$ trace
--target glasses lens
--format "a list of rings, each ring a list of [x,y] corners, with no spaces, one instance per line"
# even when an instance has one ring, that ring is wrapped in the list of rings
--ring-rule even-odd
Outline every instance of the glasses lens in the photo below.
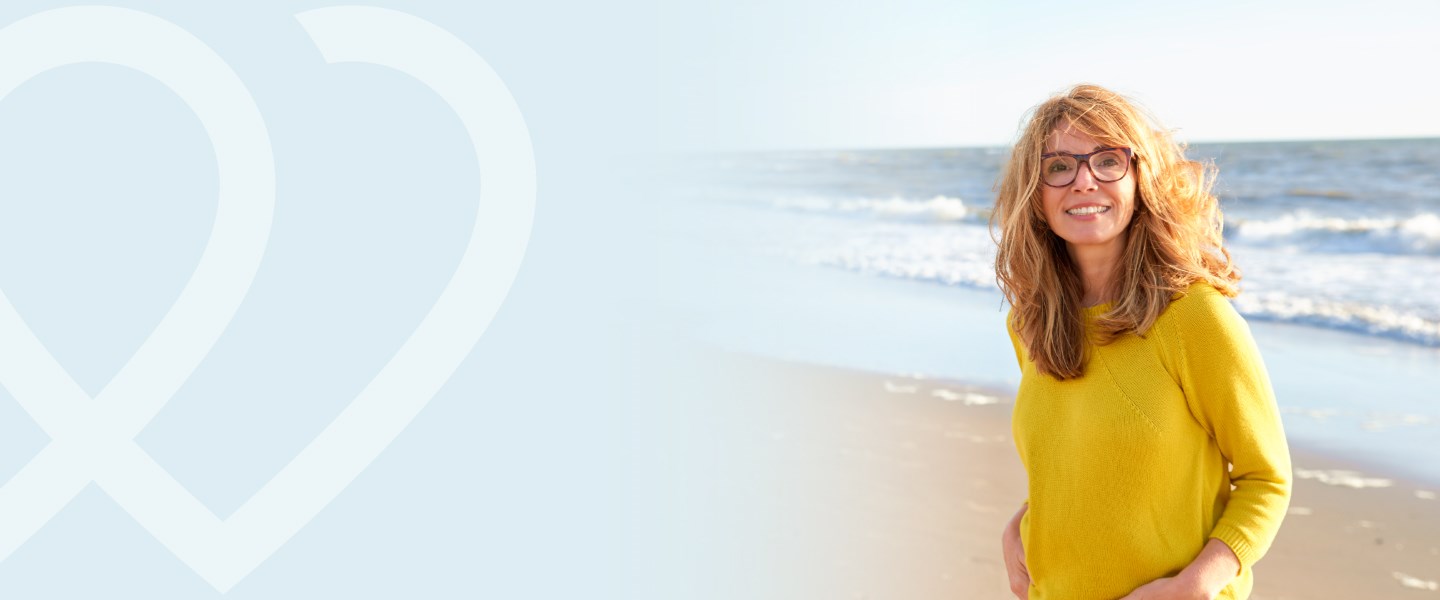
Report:
[[[1053,186],[1066,186],[1074,180],[1077,163],[1073,156],[1063,155],[1042,159],[1042,176],[1047,184]]]
[[[1117,180],[1124,176],[1128,168],[1128,161],[1123,151],[1117,150],[1108,150],[1092,156],[1089,160],[1090,167],[1095,177],[1102,181],[1109,182]]]

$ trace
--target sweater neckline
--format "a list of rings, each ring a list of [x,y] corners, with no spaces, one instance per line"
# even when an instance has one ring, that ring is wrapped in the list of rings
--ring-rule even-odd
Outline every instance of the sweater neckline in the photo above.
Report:
[[[1096,317],[1101,315],[1104,313],[1109,311],[1113,304],[1113,302],[1105,302],[1100,304],[1089,307],[1082,307],[1083,314],[1089,317]]]

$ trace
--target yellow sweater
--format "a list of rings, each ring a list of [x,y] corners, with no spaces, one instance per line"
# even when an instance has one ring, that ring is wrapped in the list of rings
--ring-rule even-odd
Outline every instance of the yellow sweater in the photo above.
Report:
[[[1115,599],[1156,578],[1176,575],[1197,556],[1210,537],[1220,539],[1232,549],[1242,565],[1238,576],[1219,598],[1247,599],[1253,585],[1252,566],[1267,552],[1288,507],[1292,479],[1289,453],[1270,382],[1246,324],[1219,291],[1200,281],[1169,306],[1144,338],[1129,334],[1108,345],[1093,347],[1083,377],[1062,382],[1038,372],[1011,325],[1010,334],[1023,373],[1013,413],[1013,435],[1028,476],[1028,509],[1019,526],[1031,580],[1030,599]],[[1103,305],[1085,309],[1087,324],[1109,307]]]

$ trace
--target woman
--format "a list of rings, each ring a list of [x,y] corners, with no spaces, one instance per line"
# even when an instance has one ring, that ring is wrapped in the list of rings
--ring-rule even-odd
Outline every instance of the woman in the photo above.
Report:
[[[1247,326],[1225,298],[1236,296],[1239,273],[1222,244],[1220,210],[1211,189],[1215,170],[1185,159],[1182,146],[1125,98],[1098,86],[1081,85],[1040,105],[1033,112],[1002,176],[991,224],[998,232],[997,279],[1010,304],[1009,331],[1023,375],[1014,407],[1013,434],[1028,477],[1028,497],[1006,527],[1001,541],[1012,591],[1020,598],[1076,599],[1247,598],[1254,583],[1251,568],[1269,548],[1287,509],[1291,487],[1290,458],[1270,383]]]

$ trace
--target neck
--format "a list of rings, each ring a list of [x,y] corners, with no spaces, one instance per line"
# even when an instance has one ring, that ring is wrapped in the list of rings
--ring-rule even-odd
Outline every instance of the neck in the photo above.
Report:
[[[1103,246],[1088,245],[1080,246],[1067,245],[1071,259],[1078,268],[1084,289],[1081,305],[1089,307],[1113,300],[1113,295],[1110,288],[1120,259],[1122,244],[1107,244]]]

